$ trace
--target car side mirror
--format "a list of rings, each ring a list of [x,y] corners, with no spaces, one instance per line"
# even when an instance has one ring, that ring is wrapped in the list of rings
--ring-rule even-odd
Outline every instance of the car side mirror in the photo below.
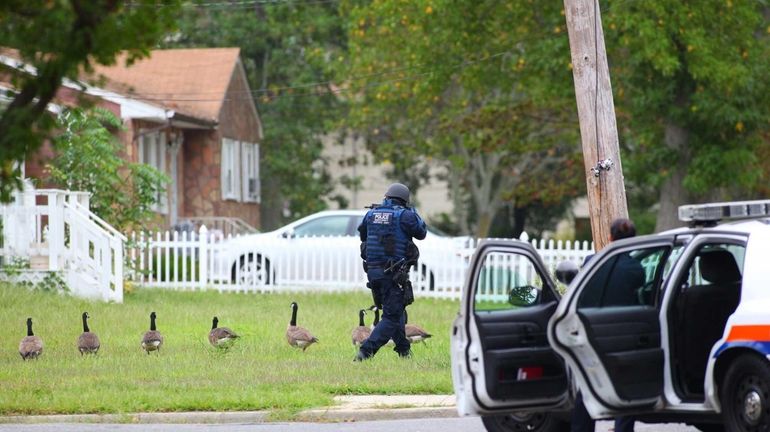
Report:
[[[555,273],[556,279],[566,285],[570,284],[577,274],[579,270],[577,265],[571,261],[567,260],[559,263],[556,268]]]
[[[536,287],[527,285],[510,288],[508,298],[508,302],[515,307],[525,307],[535,305],[538,301],[540,291]]]
[[[295,237],[295,233],[293,229],[288,229],[282,233],[282,237],[285,238],[293,238]]]

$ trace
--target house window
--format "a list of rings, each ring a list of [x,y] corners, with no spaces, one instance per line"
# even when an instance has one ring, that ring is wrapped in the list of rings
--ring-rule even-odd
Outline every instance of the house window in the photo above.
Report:
[[[237,141],[226,138],[222,138],[221,165],[221,173],[222,193],[223,199],[228,199],[240,201],[241,197],[240,165],[238,164],[239,158],[239,146]]]
[[[242,162],[243,179],[242,190],[243,201],[248,202],[260,202],[260,192],[259,167],[259,145],[245,142],[241,142]]]
[[[159,131],[146,133],[140,131],[138,142],[138,155],[139,163],[147,164],[164,174],[168,175],[166,167],[166,144],[165,135]],[[158,192],[155,202],[151,208],[155,211],[164,214],[168,214],[168,198],[164,188]]]

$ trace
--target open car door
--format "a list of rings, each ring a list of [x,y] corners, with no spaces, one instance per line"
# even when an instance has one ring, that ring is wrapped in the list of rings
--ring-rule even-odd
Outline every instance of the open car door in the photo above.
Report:
[[[549,326],[549,338],[554,349],[564,358],[571,369],[582,393],[585,406],[593,418],[603,418],[625,413],[642,413],[651,409],[662,396],[663,388],[664,353],[661,345],[660,304],[662,297],[662,283],[672,266],[669,261],[674,243],[674,236],[651,236],[614,242],[594,258],[580,273],[559,306]]]
[[[560,297],[539,256],[532,246],[524,242],[509,240],[490,240],[481,242],[476,250],[466,278],[460,310],[452,328],[452,374],[459,412],[463,415],[490,415],[530,411],[543,411],[556,408],[565,408],[572,402],[568,396],[568,380],[563,361],[550,348],[546,333],[549,320],[555,311]]]

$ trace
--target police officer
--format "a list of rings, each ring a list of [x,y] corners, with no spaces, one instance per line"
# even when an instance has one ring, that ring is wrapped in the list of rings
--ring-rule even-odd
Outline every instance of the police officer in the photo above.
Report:
[[[369,282],[367,286],[371,289],[375,304],[383,310],[382,318],[369,337],[361,346],[355,358],[358,362],[374,356],[379,349],[391,339],[395,342],[395,350],[402,358],[411,356],[409,341],[405,338],[404,292],[402,287],[394,281],[397,270],[406,262],[407,249],[413,238],[420,240],[424,239],[427,233],[426,224],[413,208],[408,207],[410,192],[407,186],[400,183],[393,183],[388,188],[381,204],[374,207],[365,215],[358,229],[362,243],[362,255]]]

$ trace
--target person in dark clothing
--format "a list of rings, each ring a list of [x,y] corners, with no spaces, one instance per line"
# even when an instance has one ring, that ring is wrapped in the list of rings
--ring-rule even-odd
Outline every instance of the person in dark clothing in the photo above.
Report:
[[[623,254],[618,258],[613,274],[625,275],[624,279],[614,282],[610,281],[608,285],[612,287],[612,295],[604,299],[606,304],[618,304],[627,305],[637,303],[636,291],[644,282],[644,272],[639,263],[627,254]],[[591,418],[584,405],[581,393],[577,393],[575,403],[571,417],[571,432],[593,432],[595,428],[595,420]],[[630,219],[618,218],[611,223],[610,232],[610,242],[621,239],[634,237],[636,233],[635,225]],[[633,432],[635,421],[633,417],[623,416],[615,418],[614,432]],[[583,267],[592,258],[593,254],[584,258]]]
[[[395,342],[395,350],[402,358],[411,356],[410,344],[405,335],[405,302],[403,286],[393,279],[398,277],[398,270],[407,263],[407,257],[414,254],[412,239],[423,240],[427,233],[426,224],[413,208],[408,207],[410,191],[404,184],[394,183],[388,187],[383,202],[366,213],[358,229],[362,245],[362,256],[368,280],[367,286],[371,289],[374,302],[383,312],[382,318],[369,337],[361,346],[354,360],[361,361],[374,356],[379,349],[391,339]]]

